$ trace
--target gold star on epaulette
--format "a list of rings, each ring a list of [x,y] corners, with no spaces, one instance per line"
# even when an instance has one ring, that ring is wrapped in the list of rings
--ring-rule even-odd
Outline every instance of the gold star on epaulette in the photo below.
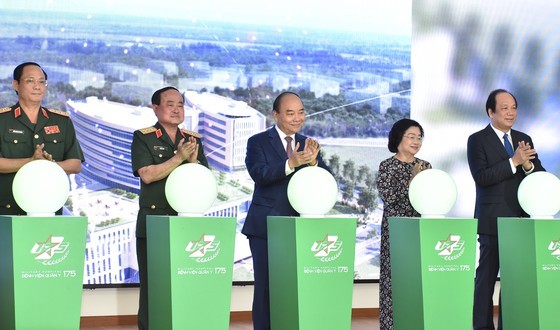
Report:
[[[11,107],[5,107],[0,109],[0,113],[5,113],[11,111]]]
[[[157,130],[156,128],[152,126],[153,127],[149,127],[138,130],[143,134],[148,134],[156,131]]]
[[[63,116],[68,117],[69,117],[70,114],[67,112],[55,109],[47,109],[49,112]]]
[[[200,134],[196,132],[191,131],[184,129],[182,129],[182,133],[183,132],[189,135],[193,136],[197,138],[201,138]]]

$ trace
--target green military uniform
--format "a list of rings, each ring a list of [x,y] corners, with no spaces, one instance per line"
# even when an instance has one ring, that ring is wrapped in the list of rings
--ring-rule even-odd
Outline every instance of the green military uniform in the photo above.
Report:
[[[67,112],[40,107],[36,125],[31,122],[19,104],[13,106],[0,109],[0,158],[27,158],[32,157],[37,145],[45,143],[43,150],[52,155],[54,161],[59,161],[70,159],[80,159],[83,163],[84,157],[75,133],[74,127]],[[15,202],[12,192],[12,184],[16,173],[1,173],[0,178],[0,215],[21,215],[26,214]]]
[[[139,329],[148,329],[148,305],[147,262],[146,233],[146,215],[177,215],[177,212],[170,207],[165,196],[165,185],[167,177],[159,181],[147,184],[141,181],[141,188],[139,202],[139,209],[136,228],[137,246],[137,254],[140,277],[140,301],[138,315],[138,321]],[[138,170],[146,166],[161,164],[168,160],[174,156],[181,138],[177,138],[174,144],[168,135],[158,121],[154,126],[138,130],[134,132],[131,148],[132,169],[135,176],[139,177]],[[199,133],[178,129],[177,137],[181,136],[187,140],[189,136],[195,136],[198,146],[198,154],[197,159],[200,164],[208,167],[208,163],[204,153]],[[188,161],[184,161],[183,164],[188,163]]]

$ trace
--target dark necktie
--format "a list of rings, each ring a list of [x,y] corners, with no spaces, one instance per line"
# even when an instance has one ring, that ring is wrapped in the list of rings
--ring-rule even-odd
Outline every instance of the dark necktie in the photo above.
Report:
[[[514,152],[514,151],[510,142],[509,143],[508,135],[506,132],[503,137],[504,141],[504,144],[506,151],[511,159],[512,156],[513,158]]]
[[[289,136],[286,136],[285,139],[287,142],[286,151],[288,158],[290,158],[292,154],[293,151],[291,141],[292,143],[293,138]]]

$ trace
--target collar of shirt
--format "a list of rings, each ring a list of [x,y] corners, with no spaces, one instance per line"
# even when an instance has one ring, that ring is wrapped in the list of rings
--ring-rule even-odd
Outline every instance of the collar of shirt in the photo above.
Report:
[[[285,137],[289,135],[287,135],[279,129],[277,125],[275,125],[275,128],[278,133],[280,137],[280,139],[283,145],[284,149],[286,149],[287,145],[287,140],[286,142]],[[294,135],[290,135],[292,138],[292,149],[294,149],[295,145],[295,137]]]
[[[491,124],[490,125],[491,127],[494,131],[498,137],[500,141],[502,141],[503,144],[503,138],[504,132],[501,131],[497,129]],[[509,131],[504,133],[508,134],[508,139],[511,145],[513,146],[513,143],[511,134],[511,130],[507,130]]]

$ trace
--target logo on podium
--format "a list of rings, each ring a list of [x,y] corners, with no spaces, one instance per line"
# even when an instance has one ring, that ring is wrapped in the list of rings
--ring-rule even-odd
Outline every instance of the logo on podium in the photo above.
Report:
[[[210,261],[214,259],[218,256],[220,251],[219,247],[220,245],[220,241],[216,240],[216,236],[212,235],[202,234],[202,236],[197,240],[189,242],[184,251],[191,253],[188,255],[195,260],[200,263],[205,263]]]
[[[560,239],[556,241],[551,241],[547,249],[552,251],[551,255],[555,256],[556,258],[560,260]]]
[[[54,236],[51,234],[47,240],[43,242],[39,242],[35,243],[31,249],[30,253],[35,255],[34,259],[40,262],[44,265],[50,266],[53,265],[58,264],[64,260],[65,260],[69,253],[69,247],[70,243],[64,241],[64,236]]]
[[[460,235],[449,234],[446,240],[441,240],[436,243],[435,250],[440,252],[437,254],[445,260],[455,260],[462,256],[464,252],[464,241],[462,240]]]
[[[314,242],[311,248],[311,251],[314,252],[314,256],[324,262],[330,262],[335,260],[341,255],[343,242],[338,240],[338,235],[331,235],[327,234],[323,240]]]

